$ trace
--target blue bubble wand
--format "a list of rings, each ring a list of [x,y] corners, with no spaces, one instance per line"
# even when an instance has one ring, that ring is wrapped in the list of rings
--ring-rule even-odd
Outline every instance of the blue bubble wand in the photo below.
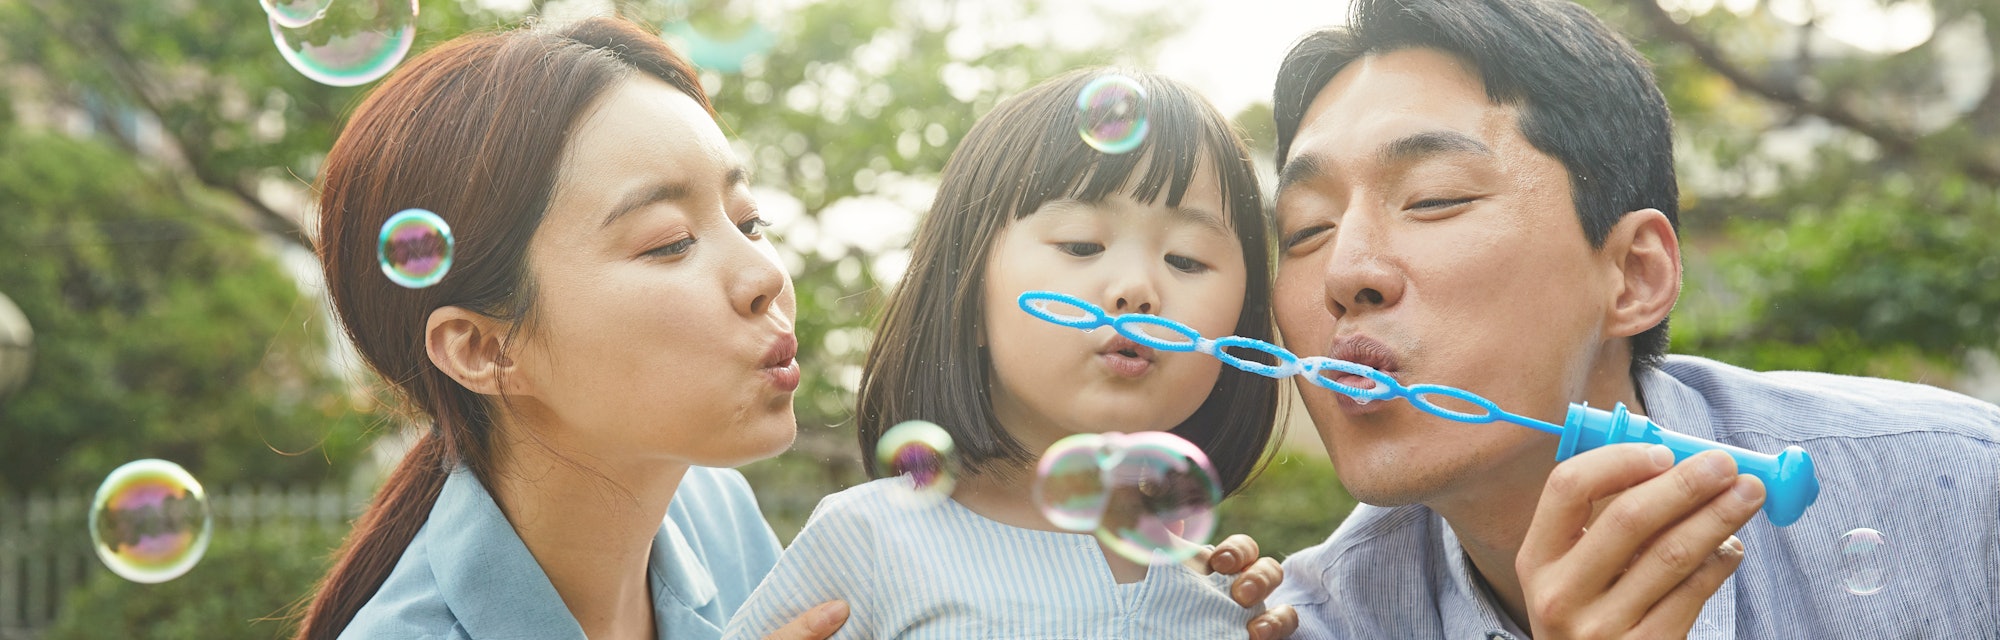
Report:
[[[1017,298],[1020,309],[1046,322],[1087,331],[1109,326],[1128,339],[1159,351],[1205,353],[1236,369],[1272,378],[1299,376],[1319,386],[1364,403],[1402,398],[1426,413],[1463,423],[1480,424],[1501,421],[1561,436],[1556,460],[1610,444],[1630,442],[1661,444],[1674,451],[1676,463],[1705,450],[1722,450],[1736,460],[1739,472],[1757,476],[1768,489],[1763,510],[1775,526],[1792,525],[1816,500],[1819,490],[1812,459],[1800,446],[1790,446],[1774,456],[1666,430],[1644,416],[1630,413],[1621,401],[1608,411],[1579,403],[1571,403],[1563,426],[1502,410],[1494,402],[1462,389],[1434,384],[1403,385],[1386,373],[1359,363],[1319,356],[1302,358],[1270,342],[1237,336],[1208,339],[1183,323],[1151,314],[1110,315],[1100,307],[1071,295],[1047,291],[1028,291]],[[1327,371],[1355,375],[1375,383],[1367,389],[1346,385],[1322,374]],[[1449,398],[1477,407],[1482,413],[1459,412],[1436,404],[1435,398]],[[1229,349],[1244,349],[1264,354],[1278,361],[1274,366],[1236,356]],[[1075,308],[1082,313],[1064,316],[1048,309],[1055,303]],[[1178,338],[1161,338],[1143,329],[1155,327]]]

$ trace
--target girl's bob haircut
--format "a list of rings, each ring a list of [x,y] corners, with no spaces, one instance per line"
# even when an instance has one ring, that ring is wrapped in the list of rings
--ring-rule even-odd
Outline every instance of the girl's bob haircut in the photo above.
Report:
[[[995,463],[1017,468],[1039,458],[1001,428],[988,397],[992,366],[989,355],[977,343],[976,319],[983,317],[982,278],[994,240],[1009,222],[1028,216],[1053,199],[1098,202],[1123,189],[1137,202],[1178,207],[1202,162],[1211,163],[1247,266],[1246,298],[1234,334],[1269,341],[1274,334],[1270,310],[1270,249],[1262,202],[1248,148],[1225,117],[1192,89],[1160,75],[1108,69],[1083,69],[1056,76],[1000,104],[971,128],[946,164],[934,204],[917,229],[908,270],[889,299],[867,357],[857,408],[858,435],[869,474],[883,476],[872,454],[887,428],[917,418],[939,424],[951,435],[964,471],[974,474]],[[1172,431],[1204,450],[1216,466],[1224,492],[1235,492],[1263,462],[1274,427],[1278,401],[1278,382],[1225,366],[1205,404]],[[1146,91],[1150,131],[1138,148],[1123,154],[1106,154],[1086,145],[1079,134],[1077,95],[1091,81],[1108,73],[1121,73],[1136,80]]]

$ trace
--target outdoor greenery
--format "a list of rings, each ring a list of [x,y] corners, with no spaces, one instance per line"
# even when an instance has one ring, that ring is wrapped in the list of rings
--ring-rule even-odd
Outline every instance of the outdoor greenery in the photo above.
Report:
[[[309,258],[310,184],[345,115],[367,88],[335,88],[308,81],[277,56],[261,10],[252,1],[0,0],[0,126],[0,289],[25,311],[37,333],[31,382],[0,402],[0,493],[93,487],[117,463],[150,456],[179,461],[207,484],[345,482],[391,419],[379,382],[363,379],[358,389],[329,362],[336,349],[322,302],[292,277]],[[1999,0],[1880,1],[1930,7],[1938,24],[1928,41],[1896,51],[1867,51],[1828,38],[1825,23],[1792,21],[1783,11],[1812,2],[1584,0],[1634,40],[1654,63],[1677,117],[1688,284],[1674,322],[1673,349],[1757,368],[1794,368],[1895,377],[1951,386],[1966,382],[1976,355],[2000,343],[2000,163]],[[1085,64],[1147,65],[1162,40],[1183,27],[1184,1],[1113,16],[1101,41],[1061,43],[1033,23],[1039,4],[884,0],[826,0],[779,13],[760,3],[720,0],[620,0],[618,10],[637,20],[722,41],[770,28],[769,50],[712,64],[704,76],[726,130],[751,165],[799,294],[801,439],[791,453],[746,468],[780,537],[789,539],[819,497],[862,480],[849,412],[872,317],[902,266],[905,236],[854,237],[859,221],[923,210],[936,173],[971,123],[1003,97],[1054,73]],[[335,538],[277,532],[218,536],[202,567],[167,585],[126,584],[106,572],[72,596],[54,637],[276,635],[277,626],[246,624],[304,595]],[[1218,532],[1254,534],[1269,553],[1287,553],[1323,539],[1351,505],[1321,451],[1282,453],[1260,479],[1220,510]],[[475,29],[504,28],[569,5],[534,0],[517,9],[463,0],[423,2],[414,52]],[[1234,118],[1266,157],[1273,137],[1268,105],[1254,105]],[[1273,15],[1271,37],[1290,39],[1307,28]]]

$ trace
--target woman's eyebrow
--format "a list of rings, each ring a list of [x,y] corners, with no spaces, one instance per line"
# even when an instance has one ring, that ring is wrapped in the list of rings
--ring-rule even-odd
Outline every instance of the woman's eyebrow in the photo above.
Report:
[[[684,180],[668,180],[648,184],[634,190],[613,207],[601,223],[600,228],[605,228],[616,222],[619,218],[630,212],[658,202],[678,200],[687,197],[692,187]],[[747,167],[739,164],[731,167],[724,175],[722,187],[727,190],[749,182],[750,173]]]

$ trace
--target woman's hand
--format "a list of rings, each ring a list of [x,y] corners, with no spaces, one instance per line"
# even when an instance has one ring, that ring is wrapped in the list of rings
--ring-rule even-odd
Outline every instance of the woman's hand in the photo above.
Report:
[[[829,638],[843,626],[849,614],[849,608],[844,601],[831,601],[819,605],[801,614],[792,621],[766,637],[766,640],[825,640]]]
[[[1534,638],[1684,637],[1690,630],[1705,603],[1745,557],[1742,543],[1733,534],[1755,514],[1765,498],[1763,484],[1753,476],[1737,474],[1734,459],[1718,451],[1703,452],[1674,466],[1671,451],[1660,445],[1620,444],[1588,451],[1558,465],[1549,478],[1516,561]]]
[[[1207,566],[1212,571],[1225,574],[1238,574],[1231,584],[1231,598],[1246,609],[1260,605],[1282,583],[1283,573],[1278,562],[1270,558],[1260,557],[1257,543],[1250,537],[1239,534],[1229,537],[1216,546],[1207,559]],[[1252,640],[1275,640],[1288,637],[1297,629],[1298,619],[1295,611],[1289,606],[1281,606],[1264,611],[1246,625]]]

